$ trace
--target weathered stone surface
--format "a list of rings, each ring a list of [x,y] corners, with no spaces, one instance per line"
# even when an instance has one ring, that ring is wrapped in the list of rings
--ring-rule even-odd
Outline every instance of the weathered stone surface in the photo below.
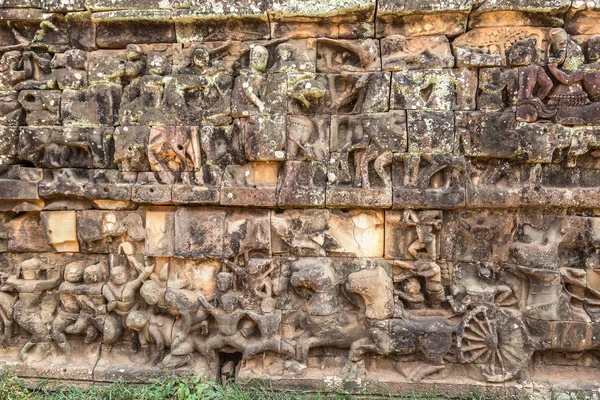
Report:
[[[468,16],[473,3],[471,0],[456,0],[434,3],[420,0],[416,1],[396,0],[385,0],[378,3],[377,14],[376,35],[380,37],[396,34],[407,36],[445,35],[452,36],[465,32]]]
[[[373,36],[373,24],[376,2],[372,0],[366,1],[359,1],[353,0],[340,3],[320,3],[314,0],[303,0],[292,3],[284,1],[274,0],[269,3],[268,13],[271,26],[271,36],[276,37],[295,37],[299,38],[314,37],[328,37],[346,39],[365,38]]]
[[[97,12],[92,14],[92,20],[96,25],[96,42],[99,47],[104,48],[122,48],[131,43],[171,43],[176,41],[175,26],[171,15],[171,11],[161,10],[143,9],[145,10],[129,10]]]
[[[238,3],[234,6],[223,6],[222,4],[206,2],[198,2],[190,9],[178,9],[172,11],[177,34],[178,42],[232,40],[252,40],[269,39],[269,26],[266,11],[266,1],[246,0]]]
[[[475,108],[476,104],[477,76],[474,70],[463,68],[459,69],[421,70],[410,70],[392,73],[392,81],[390,105],[390,109],[459,110],[470,110]]]
[[[447,37],[442,35],[417,37],[408,37],[401,35],[390,35],[381,39],[381,55],[382,69],[386,71],[398,71],[408,69],[450,68],[454,67],[454,58]]]
[[[596,2],[559,0],[341,1],[321,4],[315,1],[246,0],[235,3],[197,0],[3,0],[0,9],[0,364],[10,364],[21,377],[89,382],[144,382],[168,375],[205,376],[223,383],[259,378],[277,385],[329,391],[342,386],[350,393],[425,394],[459,398],[473,389],[502,397],[543,397],[555,390],[597,392],[600,304],[600,7]]]
[[[113,166],[113,128],[94,128],[72,127],[67,128],[53,127],[25,127],[19,129],[21,158],[31,162],[36,166],[50,168],[64,167],[87,168],[107,168]]]

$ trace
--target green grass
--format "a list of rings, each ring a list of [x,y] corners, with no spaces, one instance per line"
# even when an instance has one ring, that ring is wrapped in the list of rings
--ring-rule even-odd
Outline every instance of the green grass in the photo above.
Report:
[[[172,377],[151,381],[146,384],[135,384],[119,382],[108,385],[97,385],[93,387],[81,388],[68,384],[60,385],[46,381],[40,381],[33,385],[18,377],[6,367],[0,367],[0,400],[73,400],[77,399],[94,400],[248,400],[252,399],[281,400],[307,399],[314,400],[371,399],[422,400],[432,400],[436,397],[420,397],[416,395],[407,397],[387,396],[358,395],[341,392],[335,393],[323,393],[295,390],[275,389],[264,383],[253,383],[241,385],[232,384],[222,385],[196,377]],[[485,400],[491,398],[476,394],[470,394],[459,398],[463,400]]]

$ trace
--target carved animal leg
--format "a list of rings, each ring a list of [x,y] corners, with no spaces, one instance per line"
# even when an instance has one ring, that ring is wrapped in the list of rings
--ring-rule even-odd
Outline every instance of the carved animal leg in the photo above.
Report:
[[[320,340],[317,338],[311,337],[309,338],[301,339],[297,342],[296,351],[296,359],[300,362],[304,363],[307,361],[310,348],[318,344]]]
[[[360,339],[352,343],[348,355],[349,360],[355,362],[360,361],[363,357],[366,352],[381,354],[376,343],[370,337]]]
[[[378,156],[375,160],[374,165],[375,170],[378,175],[382,180],[386,188],[390,188],[392,185],[391,177],[389,175],[385,170],[385,167],[391,164],[393,157],[392,152],[386,151]]]
[[[378,155],[375,149],[369,148],[363,156],[361,161],[360,168],[362,187],[365,189],[370,189],[369,168],[369,163],[374,160],[378,159]]]
[[[414,382],[418,382],[425,378],[425,377],[441,370],[445,368],[445,366],[443,365],[426,365],[422,367],[417,369],[414,374],[410,377],[410,380]]]

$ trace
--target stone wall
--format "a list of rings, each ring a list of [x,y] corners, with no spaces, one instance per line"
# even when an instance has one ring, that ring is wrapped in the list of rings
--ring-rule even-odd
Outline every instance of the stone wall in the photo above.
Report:
[[[3,0],[0,5],[0,363],[14,365],[21,376],[94,382],[141,381],[168,373],[205,375],[220,380],[260,378],[288,386],[404,391],[510,391],[563,384],[588,389],[598,386],[600,335],[600,2],[575,0],[319,1],[81,0]]]

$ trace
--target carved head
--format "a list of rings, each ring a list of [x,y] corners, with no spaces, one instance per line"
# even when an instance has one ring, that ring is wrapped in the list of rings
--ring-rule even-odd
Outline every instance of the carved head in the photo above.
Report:
[[[0,71],[7,71],[11,69],[16,69],[21,59],[21,52],[17,51],[10,51],[3,54],[0,60]]]
[[[226,292],[231,289],[232,289],[233,285],[233,276],[231,273],[227,272],[219,272],[216,277],[216,285],[217,289],[221,292]]]
[[[230,293],[226,293],[220,297],[220,301],[222,309],[227,312],[231,312],[235,310],[238,306],[238,299],[236,294]]]
[[[110,213],[104,214],[104,215],[102,223],[102,232],[105,233],[109,234],[115,231],[117,221],[117,217],[115,213]]]
[[[250,61],[249,63],[251,68],[254,72],[263,73],[266,69],[268,61],[269,54],[267,49],[263,46],[256,46],[251,49],[250,54]]]
[[[84,272],[84,262],[80,261],[70,263],[65,266],[64,275],[64,281],[72,283],[77,283],[82,281]]]
[[[514,67],[532,65],[535,61],[537,39],[533,38],[528,39],[520,40],[515,43],[509,50],[507,55],[508,63],[509,65]]]
[[[22,278],[26,280],[34,280],[40,278],[40,273],[42,269],[42,261],[36,258],[32,258],[22,262],[21,267]]]
[[[586,43],[586,49],[588,62],[592,63],[600,60],[600,35],[595,35],[588,39]]]
[[[130,277],[129,273],[129,269],[125,266],[121,265],[117,265],[112,268],[110,274],[110,278],[111,282],[117,285],[122,285],[128,282]]]
[[[325,259],[315,259],[313,260],[301,260],[297,261],[292,264],[292,274],[290,282],[294,287],[302,289],[302,288],[320,291],[330,289],[336,286],[338,282],[337,282],[335,273],[329,262]]]
[[[194,47],[193,52],[193,59],[192,61],[194,66],[198,69],[202,71],[209,67],[210,63],[210,54],[208,49],[203,45],[199,45]]]
[[[401,286],[403,292],[409,294],[413,295],[417,294],[421,292],[421,285],[417,278],[412,277],[414,278],[409,278],[404,281]]]
[[[294,58],[295,53],[295,49],[294,46],[288,43],[283,43],[279,45],[278,45],[276,49],[276,54],[278,61],[283,62],[292,61],[295,57]]]
[[[66,61],[66,65],[70,68],[74,69],[85,70],[86,66],[86,54],[84,51],[77,49],[72,49],[65,52]]]
[[[152,305],[157,305],[163,297],[164,291],[165,289],[161,288],[158,284],[151,280],[146,280],[140,289],[140,293],[142,297],[146,302],[147,304]]]
[[[134,44],[130,44],[126,46],[126,57],[128,61],[139,61],[141,58],[142,50],[140,46]]]
[[[148,72],[152,75],[159,76],[163,76],[167,74],[168,70],[168,59],[162,55],[158,53],[151,53],[147,61],[148,67]]]
[[[149,317],[146,313],[139,311],[132,311],[127,315],[126,322],[126,326],[130,329],[136,331],[140,331],[146,327],[149,321]]]
[[[101,263],[98,263],[87,266],[84,271],[84,275],[83,279],[86,284],[92,284],[102,282],[105,280],[104,273],[104,265]]]

